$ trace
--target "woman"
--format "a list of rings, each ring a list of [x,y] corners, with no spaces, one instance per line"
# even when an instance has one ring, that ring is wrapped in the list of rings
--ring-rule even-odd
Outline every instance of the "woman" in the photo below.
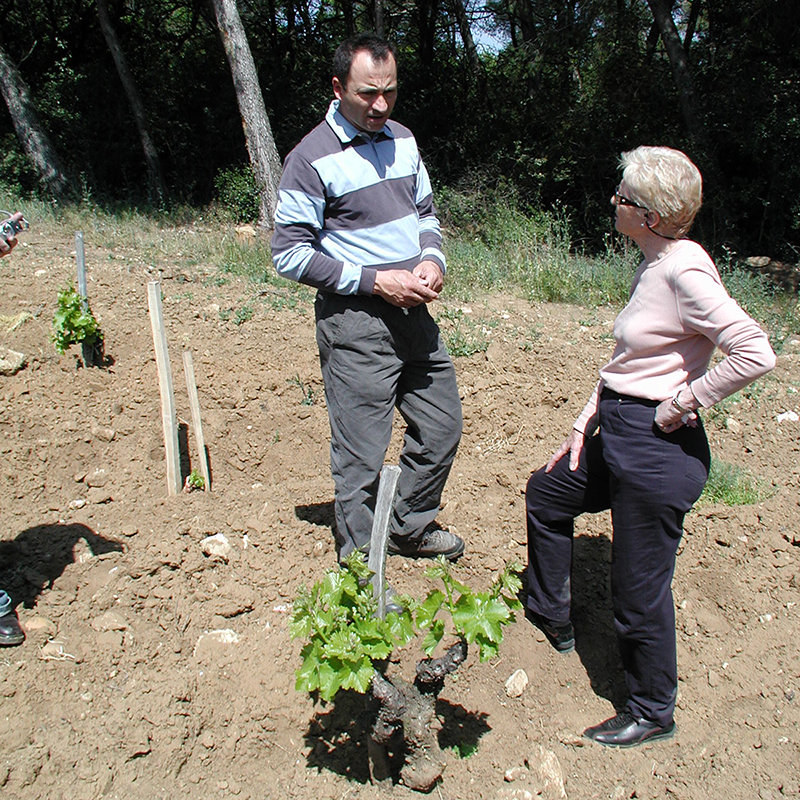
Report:
[[[611,361],[601,369],[599,382],[569,434],[545,467],[531,475],[526,494],[529,557],[527,615],[562,653],[575,648],[570,613],[570,575],[574,517],[611,508],[613,531],[611,582],[614,617],[629,696],[626,707],[615,716],[583,732],[586,737],[606,746],[628,747],[673,735],[677,680],[675,625],[671,583],[684,517],[699,496],[707,479],[710,460],[707,439],[696,409],[710,407],[772,369],[776,359],[762,330],[728,295],[707,252],[685,237],[702,203],[702,178],[696,166],[681,152],[663,147],[641,147],[622,155],[623,179],[611,200],[616,212],[615,229],[634,240],[644,256],[634,277],[629,301],[614,323],[616,346]],[[716,345],[726,357],[709,371],[709,360]]]

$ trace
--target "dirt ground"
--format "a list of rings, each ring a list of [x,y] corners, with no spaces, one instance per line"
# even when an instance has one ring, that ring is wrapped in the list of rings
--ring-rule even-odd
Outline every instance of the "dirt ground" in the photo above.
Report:
[[[11,258],[2,259],[1,345],[26,354],[27,367],[0,380],[1,519],[0,583],[13,597],[28,639],[21,647],[0,649],[0,792],[4,798],[330,798],[335,800],[418,796],[401,785],[369,785],[361,696],[320,705],[293,690],[300,643],[289,638],[288,623],[297,587],[314,582],[334,563],[327,417],[314,341],[312,295],[304,290],[297,305],[281,290],[226,276],[201,263],[144,265],[133,248],[102,248],[86,237],[89,296],[106,337],[106,368],[78,368],[75,349],[59,357],[49,340],[57,290],[75,275],[73,230],[42,236],[32,229]],[[561,656],[522,618],[508,628],[498,659],[481,665],[474,654],[446,684],[438,706],[448,767],[432,796],[449,799],[550,797],[589,798],[773,799],[800,796],[800,573],[800,423],[778,415],[800,411],[800,341],[787,345],[775,371],[752,392],[706,418],[714,457],[746,467],[774,492],[757,506],[698,506],[688,518],[674,580],[680,680],[676,739],[626,751],[610,751],[581,740],[582,729],[611,716],[623,693],[608,592],[609,517],[581,518],[575,545],[574,594],[577,651]],[[567,432],[611,349],[614,310],[531,304],[508,296],[471,303],[438,302],[432,311],[491,341],[487,351],[456,359],[466,427],[439,518],[468,542],[456,576],[483,589],[507,560],[525,561],[523,488],[531,471],[545,460]],[[160,277],[184,453],[199,467],[181,359],[184,347],[193,355],[214,490],[168,497],[158,384],[145,284]],[[400,590],[421,596],[429,587],[424,564],[393,557],[387,577]],[[219,532],[231,543],[228,557],[205,556],[200,541]],[[522,668],[530,682],[520,697],[507,697],[504,682]],[[412,643],[391,666],[410,677],[419,649]],[[397,457],[399,429],[388,458]]]

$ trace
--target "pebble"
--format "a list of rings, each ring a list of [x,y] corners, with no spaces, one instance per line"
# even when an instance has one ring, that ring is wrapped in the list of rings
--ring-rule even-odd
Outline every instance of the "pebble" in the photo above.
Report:
[[[529,683],[529,679],[526,673],[523,669],[518,669],[508,678],[505,684],[505,692],[508,697],[520,697]]]
[[[218,533],[202,539],[200,546],[203,553],[207,556],[213,556],[227,562],[228,561],[232,550],[232,546],[226,536],[222,533]]]

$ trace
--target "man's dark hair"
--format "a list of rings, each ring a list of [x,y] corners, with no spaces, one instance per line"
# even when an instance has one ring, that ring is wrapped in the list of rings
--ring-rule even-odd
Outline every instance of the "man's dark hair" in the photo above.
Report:
[[[374,61],[383,62],[391,55],[397,60],[397,51],[395,45],[372,33],[362,33],[349,38],[341,43],[336,50],[333,59],[333,75],[341,82],[342,88],[346,86],[353,60],[356,54],[361,51],[368,51]]]

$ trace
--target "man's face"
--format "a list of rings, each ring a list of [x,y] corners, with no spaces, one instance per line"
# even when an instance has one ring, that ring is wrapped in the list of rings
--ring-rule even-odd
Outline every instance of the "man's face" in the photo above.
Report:
[[[384,61],[375,61],[368,51],[362,50],[355,53],[345,88],[335,76],[333,80],[333,89],[335,97],[340,101],[339,109],[346,119],[361,131],[372,133],[379,131],[383,128],[390,116],[395,104],[397,95],[397,70],[395,58],[390,53]]]

